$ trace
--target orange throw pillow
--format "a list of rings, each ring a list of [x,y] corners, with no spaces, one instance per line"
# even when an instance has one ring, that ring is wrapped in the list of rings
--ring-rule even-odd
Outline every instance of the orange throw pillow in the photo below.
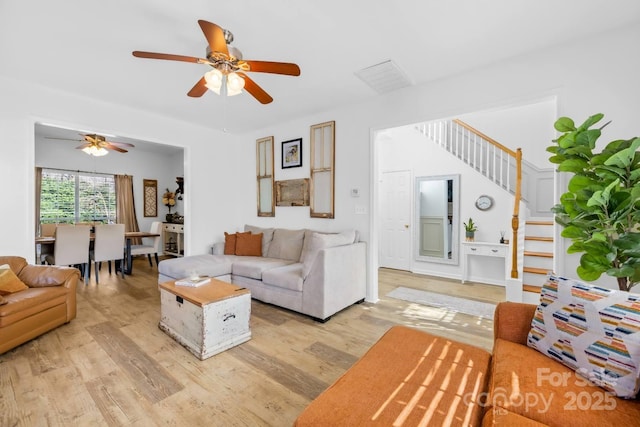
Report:
[[[236,250],[235,254],[241,256],[262,256],[262,241],[263,233],[256,234],[246,233],[237,233],[236,246]]]
[[[250,232],[238,233],[230,234],[226,232],[224,232],[225,237],[224,254],[227,255],[235,255],[236,253],[236,245],[237,237],[235,237],[239,234],[250,234]]]
[[[28,289],[28,286],[23,283],[15,274],[10,268],[8,264],[3,264],[5,265],[0,266],[0,295],[6,295],[23,290]]]

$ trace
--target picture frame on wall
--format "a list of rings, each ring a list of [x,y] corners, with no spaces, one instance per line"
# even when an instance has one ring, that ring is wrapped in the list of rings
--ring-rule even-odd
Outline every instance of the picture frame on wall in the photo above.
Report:
[[[302,138],[299,138],[291,140],[282,142],[282,168],[293,168],[302,166]]]
[[[157,217],[157,180],[147,179],[143,179],[144,197],[144,217]]]

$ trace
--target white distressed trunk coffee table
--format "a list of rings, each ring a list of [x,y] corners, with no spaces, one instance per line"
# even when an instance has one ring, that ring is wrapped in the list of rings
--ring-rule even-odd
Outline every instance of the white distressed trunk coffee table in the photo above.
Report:
[[[211,279],[210,283],[197,287],[176,286],[174,281],[159,284],[161,296],[161,318],[158,327],[195,355],[202,360],[249,340],[251,336],[249,323],[250,319],[251,299],[249,290],[220,280]]]

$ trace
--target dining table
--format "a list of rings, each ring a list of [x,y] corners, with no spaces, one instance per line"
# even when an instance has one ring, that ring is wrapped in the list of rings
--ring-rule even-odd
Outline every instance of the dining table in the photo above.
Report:
[[[128,232],[125,232],[125,264],[124,273],[131,276],[133,269],[131,247],[131,241],[135,238],[143,238],[160,236],[160,234],[143,231],[132,231]],[[35,236],[35,245],[53,245],[56,239],[55,236]],[[90,238],[94,241],[95,236],[92,232]]]

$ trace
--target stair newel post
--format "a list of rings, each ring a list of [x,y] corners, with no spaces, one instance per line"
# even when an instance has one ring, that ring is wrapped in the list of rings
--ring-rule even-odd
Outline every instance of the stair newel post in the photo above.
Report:
[[[516,165],[516,183],[514,199],[514,211],[512,221],[512,228],[513,232],[512,241],[512,261],[511,278],[518,278],[517,262],[519,217],[519,208],[521,197],[522,171],[522,167],[521,163],[522,159],[522,152],[521,148],[517,148],[515,155]]]

